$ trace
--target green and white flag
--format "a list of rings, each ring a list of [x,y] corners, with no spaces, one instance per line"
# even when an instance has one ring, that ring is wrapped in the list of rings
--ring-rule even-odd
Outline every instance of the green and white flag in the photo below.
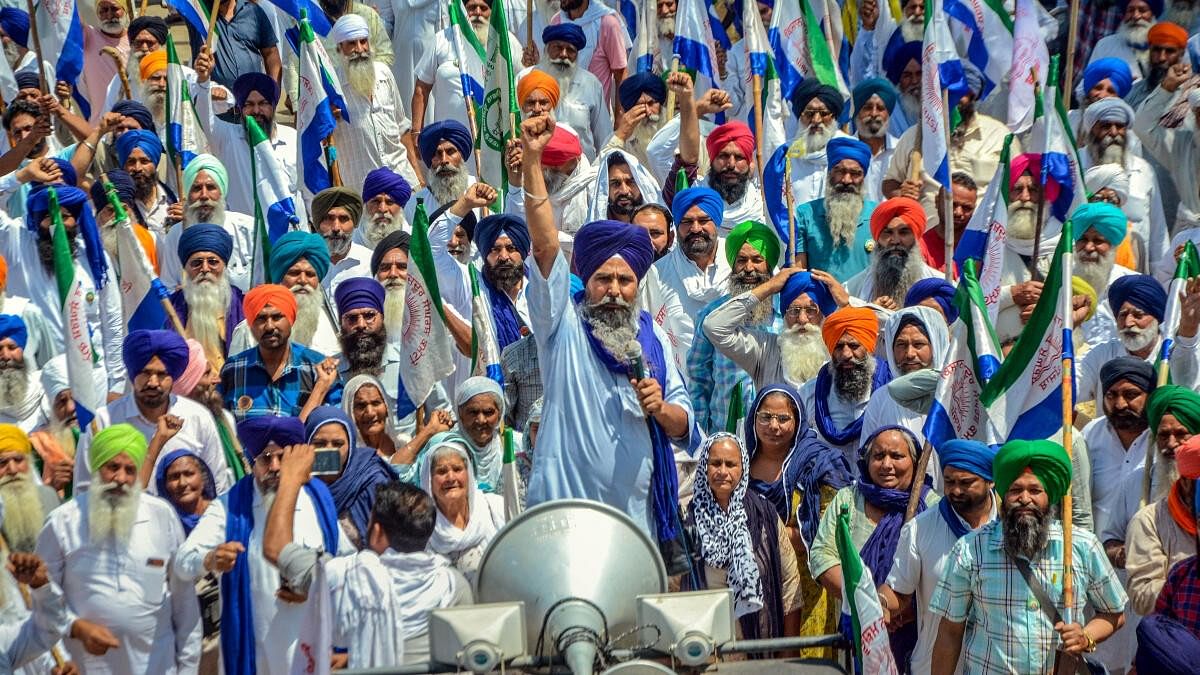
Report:
[[[404,361],[408,367],[403,374],[402,381],[409,400],[417,406],[424,402],[436,384],[451,374],[454,369],[450,336],[445,323],[445,315],[439,289],[435,265],[428,237],[429,223],[423,201],[418,199],[412,227],[412,238],[410,243],[408,277],[404,298],[404,310],[400,343]]]
[[[81,429],[86,429],[99,409],[105,405],[105,392],[97,385],[93,375],[93,370],[98,359],[91,340],[91,331],[86,309],[89,304],[85,298],[84,279],[79,273],[68,239],[55,187],[48,187],[49,201],[49,212],[51,220],[54,268],[64,330],[67,374],[76,409],[76,414]],[[96,283],[98,287],[102,280],[97,278]]]
[[[849,508],[844,505],[838,517],[836,541],[843,577],[842,595],[843,611],[850,615],[858,671],[875,675],[895,675],[898,671],[890,646],[887,629],[875,582],[870,571],[863,562],[851,536]]]
[[[1190,240],[1185,243],[1183,252],[1179,258],[1174,276],[1169,284],[1164,319],[1160,325],[1162,340],[1160,356],[1161,361],[1168,361],[1170,356],[1181,315],[1181,304],[1185,294],[1187,279],[1200,277],[1200,256],[1194,243]]]
[[[178,168],[179,172],[183,171],[192,158],[206,150],[207,143],[197,117],[189,91],[183,68],[177,54],[173,39],[168,34],[166,46],[168,59],[166,121],[167,119],[167,151],[172,161]],[[183,195],[184,189],[181,184],[178,188],[178,194]]]
[[[515,126],[519,116],[519,102],[516,96],[512,55],[504,11],[494,11],[491,15],[486,50],[483,86],[483,104],[477,111],[476,122],[477,136],[475,146],[480,158],[481,174],[479,180],[497,189],[497,197],[490,209],[497,214],[503,210],[508,183],[508,175],[505,159],[506,143],[515,136]]]
[[[295,227],[299,221],[289,186],[290,182],[280,161],[276,156],[267,134],[252,116],[246,115],[244,119],[246,137],[251,150],[251,158],[255,211],[255,283],[261,283],[269,262],[270,247],[284,234]]]

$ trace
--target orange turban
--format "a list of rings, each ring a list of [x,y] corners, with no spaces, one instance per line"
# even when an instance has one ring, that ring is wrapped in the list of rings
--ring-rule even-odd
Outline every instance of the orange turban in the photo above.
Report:
[[[243,310],[247,322],[252,324],[260,312],[267,306],[272,306],[281,311],[291,321],[295,321],[297,310],[297,303],[291,291],[282,285],[274,284],[264,284],[256,287],[244,295]]]
[[[898,217],[902,219],[909,225],[918,241],[923,237],[927,220],[923,207],[917,201],[907,197],[896,197],[887,200],[877,205],[870,218],[870,229],[873,237],[877,238],[882,230],[894,219]]]
[[[1189,37],[1187,30],[1177,24],[1170,22],[1159,22],[1150,28],[1148,35],[1148,41],[1149,45],[1168,46],[1183,49],[1185,48]]]
[[[7,285],[7,280],[8,268],[7,263],[4,257],[0,255],[0,290],[6,289]]]
[[[140,79],[144,81],[148,80],[155,72],[166,69],[168,65],[167,54],[165,49],[160,48],[144,56],[141,60],[139,66]]]
[[[547,73],[535,69],[526,74],[519,82],[517,88],[518,102],[523,108],[527,98],[533,91],[540,89],[545,92],[550,99],[552,107],[556,107],[560,97],[560,91],[557,81]]]
[[[878,322],[873,311],[864,307],[843,307],[827,316],[821,328],[823,341],[832,355],[839,340],[846,334],[858,341],[869,352],[873,352],[875,348],[879,330]]]

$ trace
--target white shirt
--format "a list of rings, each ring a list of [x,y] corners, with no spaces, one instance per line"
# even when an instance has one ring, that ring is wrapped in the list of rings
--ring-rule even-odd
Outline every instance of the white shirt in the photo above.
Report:
[[[361,244],[351,243],[350,249],[345,258],[336,263],[332,264],[322,283],[325,295],[330,301],[334,300],[336,287],[343,281],[353,278],[360,277],[372,278],[370,263],[373,250]]]
[[[468,73],[483,85],[483,66],[473,49],[461,35],[456,36],[457,28],[451,26],[431,36],[418,49],[419,56],[415,61],[407,78],[411,81],[415,79],[432,86],[428,99],[427,113],[424,122],[425,126],[444,120],[457,120],[469,129],[473,128],[473,122],[469,121],[461,77],[464,62]],[[521,46],[525,43],[517,39],[510,31],[508,35],[512,62],[518,65],[521,61]],[[461,55],[455,45],[461,45]]]
[[[343,83],[342,92],[348,111],[343,111],[333,135],[338,154],[338,165],[344,185],[360,193],[367,174],[376,167],[387,166],[400,174],[411,184],[417,184],[417,175],[401,140],[411,127],[406,104],[389,67],[378,61],[374,61],[375,81],[372,98],[368,99],[350,87],[344,68],[338,68]]]
[[[253,286],[251,275],[255,246],[253,236],[255,224],[253,217],[242,213],[226,211],[224,221],[221,225],[233,239],[233,249],[225,268],[231,284],[244,291],[250,290]],[[182,222],[170,229],[160,242],[158,250],[159,278],[170,291],[182,285],[183,265],[178,256],[178,245],[183,230],[187,227]]]
[[[192,582],[171,573],[174,558],[185,538],[175,509],[162,499],[142,493],[128,545],[119,550],[110,542],[102,545],[89,541],[88,500],[92,495],[84,492],[51,512],[37,542],[36,552],[45,560],[51,580],[63,588],[68,604],[66,629],[79,618],[103,624],[120,643],[103,656],[88,655],[79,639],[63,640],[69,653],[82,672],[139,675],[146,673],[198,673],[201,632],[199,605]]]
[[[213,476],[217,493],[222,494],[232,487],[232,475],[226,463],[223,449],[213,416],[209,410],[193,400],[171,394],[168,414],[180,417],[183,421],[183,425],[177,434],[165,444],[155,463],[176,449],[188,449],[204,461]],[[85,490],[90,483],[92,470],[88,465],[89,450],[92,439],[100,430],[116,424],[125,423],[131,424],[141,432],[149,443],[158,426],[143,416],[137,406],[133,394],[129,393],[99,409],[92,423],[80,435],[75,457],[74,483],[76,490]],[[148,494],[157,494],[156,481],[151,481],[145,489]]]
[[[0,591],[7,601],[0,609],[0,672],[18,675],[43,675],[50,672],[55,665],[49,650],[58,643],[60,631],[68,624],[66,616],[66,602],[61,589],[53,582],[29,590],[32,603],[32,611],[26,608],[16,582],[5,569],[0,574]]]
[[[1100,371],[1104,364],[1116,358],[1124,356],[1132,356],[1119,340],[1112,340],[1092,348],[1082,359],[1077,361],[1077,404],[1089,401],[1103,401],[1103,393],[1100,378]],[[1197,371],[1196,350],[1197,336],[1191,338],[1179,337],[1175,339],[1170,361],[1170,372],[1173,383],[1193,389],[1197,388]],[[1162,338],[1158,338],[1144,360],[1153,366],[1159,357]]]
[[[684,312],[673,336],[678,342],[678,350],[685,354],[689,351],[694,338],[695,330],[694,320],[701,310],[727,292],[730,270],[724,250],[725,241],[718,237],[714,261],[703,271],[691,259],[687,258],[678,244],[653,266],[658,271],[659,283],[675,294]]]
[[[306,604],[289,603],[275,597],[281,585],[278,569],[263,557],[263,537],[269,509],[256,487],[252,507],[255,526],[251,531],[246,554],[249,567],[255,637],[257,672],[266,675],[286,675],[290,673],[292,658],[302,620],[307,610]],[[204,573],[204,557],[226,539],[226,506],[221,500],[212,502],[179,551],[174,570],[184,579],[193,581]],[[315,508],[305,489],[298,493],[293,529],[293,543],[315,549],[325,547]],[[337,555],[350,555],[355,551],[339,526]]]
[[[1097,307],[1093,316],[1076,327],[1076,331],[1084,337],[1089,349],[1100,344],[1117,339],[1118,335],[1114,313],[1108,301],[1107,290],[1118,278],[1137,273],[1122,266],[1114,264],[1104,287],[1095,289],[1098,295]]]
[[[1113,487],[1120,486],[1134,470],[1144,466],[1146,447],[1151,441],[1149,429],[1145,431],[1136,438],[1129,448],[1125,449],[1115,431],[1104,416],[1087,423],[1082,432],[1091,463],[1092,502],[1095,532],[1100,533],[1104,532],[1121,498],[1121,492]],[[1102,412],[1102,405],[1098,400],[1098,412]]]

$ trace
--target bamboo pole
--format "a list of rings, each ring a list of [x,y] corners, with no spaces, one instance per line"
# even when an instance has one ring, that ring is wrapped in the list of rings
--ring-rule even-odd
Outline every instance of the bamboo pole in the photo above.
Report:
[[[1069,460],[1072,458],[1073,412],[1073,348],[1071,343],[1073,326],[1072,315],[1073,311],[1072,294],[1068,291],[1073,270],[1073,252],[1063,256],[1063,282],[1067,290],[1061,294],[1060,308],[1065,326],[1062,341],[1062,388],[1063,446]],[[1070,624],[1073,620],[1073,609],[1075,596],[1073,566],[1073,539],[1072,496],[1069,484],[1062,503],[1063,553],[1063,622]]]
[[[208,26],[208,32],[205,43],[205,47],[211,51],[212,45],[215,35],[219,9],[222,0],[209,0],[212,4],[210,10]]]
[[[1078,39],[1078,23],[1081,10],[1079,0],[1071,0],[1069,12],[1069,23],[1067,41],[1067,49],[1064,80],[1061,89],[1061,93],[1064,106],[1064,110],[1070,110],[1071,93],[1073,89],[1073,82],[1075,66],[1075,51]]]
[[[673,117],[676,100],[676,96],[674,90],[668,87],[662,118],[664,122],[668,121]],[[680,64],[678,55],[674,55],[672,59],[672,64],[670,70],[671,75],[678,72]]]
[[[932,447],[929,441],[925,440],[913,473],[908,504],[906,510],[904,520],[906,522],[912,519],[915,515],[920,503],[922,489],[927,469],[932,453]]]
[[[26,0],[27,9],[30,19],[30,36],[34,44],[34,47],[37,58],[37,67],[39,79],[39,88],[42,94],[50,93],[45,77],[44,63],[45,63],[39,34],[37,17],[33,0]]]
[[[533,0],[526,0],[526,47],[534,47],[533,19],[534,15]]]

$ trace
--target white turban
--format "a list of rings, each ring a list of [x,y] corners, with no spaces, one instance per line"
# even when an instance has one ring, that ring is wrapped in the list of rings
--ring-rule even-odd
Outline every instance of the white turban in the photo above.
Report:
[[[1122,204],[1128,203],[1129,194],[1129,175],[1121,165],[1113,163],[1091,166],[1086,172],[1084,177],[1086,186],[1089,192],[1094,193],[1102,189],[1107,188],[1114,190],[1120,198]]]
[[[51,403],[64,390],[70,388],[66,364],[66,355],[58,355],[47,362],[42,368],[41,375],[43,388]]]
[[[357,14],[347,13],[338,19],[332,27],[330,35],[334,42],[339,44],[346,41],[363,39],[369,37],[369,28],[366,20]]]
[[[1097,122],[1117,122],[1127,126],[1132,123],[1135,113],[1133,109],[1121,99],[1116,97],[1106,97],[1091,104],[1083,111],[1083,130],[1090,131]]]

